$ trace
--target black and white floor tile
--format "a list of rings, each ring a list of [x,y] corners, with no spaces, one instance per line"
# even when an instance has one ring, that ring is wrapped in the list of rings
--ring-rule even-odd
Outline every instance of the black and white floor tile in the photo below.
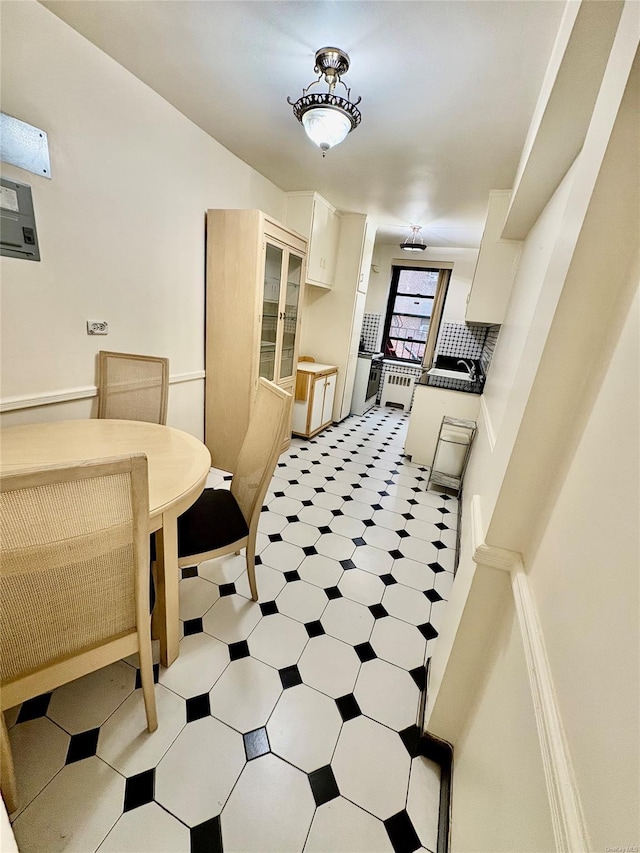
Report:
[[[7,712],[22,808],[11,817],[21,853],[159,851],[194,853],[300,851],[308,853],[436,850],[440,778],[438,766],[414,753],[412,742],[426,657],[431,656],[452,582],[456,555],[457,499],[426,489],[428,471],[410,463],[402,454],[408,416],[395,410],[375,408],[360,418],[353,416],[309,440],[295,439],[278,464],[261,516],[257,573],[260,602],[251,602],[242,554],[183,569],[180,587],[183,637],[179,659],[168,669],[156,666],[159,729],[148,735],[135,658],[119,662]],[[209,484],[218,487],[230,481],[224,472],[212,471]]]

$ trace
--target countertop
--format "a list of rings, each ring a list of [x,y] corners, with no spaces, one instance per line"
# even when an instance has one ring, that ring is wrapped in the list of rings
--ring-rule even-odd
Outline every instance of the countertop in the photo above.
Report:
[[[302,373],[315,374],[330,373],[338,370],[337,366],[313,362],[299,361],[297,365],[297,371]]]

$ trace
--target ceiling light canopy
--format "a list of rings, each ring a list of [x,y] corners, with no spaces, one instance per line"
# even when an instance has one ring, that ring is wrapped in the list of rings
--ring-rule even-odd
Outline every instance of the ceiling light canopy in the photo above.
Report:
[[[324,47],[316,52],[314,69],[320,76],[304,89],[302,95],[295,103],[288,97],[288,101],[293,107],[294,115],[302,124],[308,137],[322,150],[324,158],[327,150],[343,141],[346,137],[361,121],[361,115],[356,105],[361,101],[360,96],[355,102],[351,102],[350,89],[346,87],[341,78],[349,68],[350,63],[348,55],[343,51],[334,47]],[[328,91],[309,93],[311,87],[320,84],[323,77],[328,86]],[[335,94],[335,88],[338,83],[345,88],[346,98]]]
[[[416,252],[424,251],[427,247],[421,240],[418,233],[421,231],[421,226],[415,225],[411,225],[411,236],[407,236],[404,242],[400,244],[400,248],[405,251]]]

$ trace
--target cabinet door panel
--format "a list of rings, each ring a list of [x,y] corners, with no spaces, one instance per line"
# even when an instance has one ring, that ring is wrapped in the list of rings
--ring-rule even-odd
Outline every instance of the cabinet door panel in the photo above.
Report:
[[[333,408],[335,393],[337,375],[335,373],[326,377],[323,406],[322,411],[322,424],[325,424],[332,420],[333,414]]]
[[[281,324],[282,328],[282,340],[279,370],[279,379],[283,380],[294,376],[296,364],[295,358],[296,344],[296,338],[298,330],[298,321],[303,262],[301,256],[291,253],[288,256],[286,285],[284,291],[284,299]]]
[[[308,279],[319,283],[326,284],[326,278],[327,234],[329,220],[329,209],[315,198],[313,209],[313,215],[310,239],[310,250],[308,274]]]
[[[283,249],[267,241],[265,253],[265,271],[264,275],[259,366],[259,376],[271,381],[276,377],[275,364],[279,317],[279,307],[281,291],[281,275],[283,255]]]
[[[311,412],[309,426],[309,433],[312,433],[323,425],[323,409],[325,382],[325,377],[319,377],[313,381],[310,406],[311,406]]]

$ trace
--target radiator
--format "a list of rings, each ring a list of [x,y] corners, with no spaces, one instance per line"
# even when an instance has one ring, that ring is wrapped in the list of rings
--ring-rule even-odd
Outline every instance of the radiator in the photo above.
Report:
[[[390,371],[384,375],[380,406],[387,406],[401,407],[406,411],[410,409],[416,377],[412,375],[397,373]]]

